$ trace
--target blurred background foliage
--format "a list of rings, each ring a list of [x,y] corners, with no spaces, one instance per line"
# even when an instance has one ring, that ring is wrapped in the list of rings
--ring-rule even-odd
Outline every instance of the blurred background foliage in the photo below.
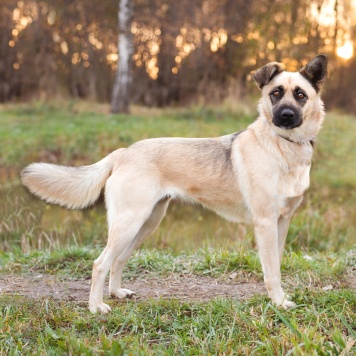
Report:
[[[289,70],[296,70],[310,58],[318,53],[328,53],[330,60],[330,77],[324,95],[327,108],[336,107],[356,112],[356,60],[353,54],[353,40],[356,34],[356,0],[223,0],[219,1],[213,0],[134,0],[131,32],[134,49],[133,54],[131,103],[160,107],[175,104],[217,102],[242,99],[251,92],[250,71],[270,61],[283,61]],[[67,0],[57,1],[29,0],[23,1],[1,0],[0,23],[0,102],[35,99],[81,98],[109,103],[118,60],[118,11],[119,1],[105,0]]]

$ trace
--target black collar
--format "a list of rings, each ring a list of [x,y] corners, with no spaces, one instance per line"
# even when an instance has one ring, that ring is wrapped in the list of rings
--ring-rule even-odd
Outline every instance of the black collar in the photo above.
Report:
[[[303,143],[297,142],[292,140],[287,137],[277,134],[280,137],[286,140],[295,144],[301,145],[305,144]],[[313,148],[314,148],[315,140],[316,139],[313,139],[309,141],[309,142],[312,147]]]

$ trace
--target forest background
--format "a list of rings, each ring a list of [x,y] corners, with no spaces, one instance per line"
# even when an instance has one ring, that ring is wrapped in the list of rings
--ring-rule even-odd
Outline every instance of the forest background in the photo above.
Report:
[[[352,0],[251,0],[184,0],[178,1],[146,0],[124,1],[120,3],[127,8],[121,23],[129,24],[120,33],[128,39],[127,45],[130,52],[130,103],[151,106],[185,105],[189,103],[220,103],[224,100],[237,101],[252,93],[251,71],[270,61],[283,62],[288,70],[296,70],[309,59],[319,53],[327,53],[330,61],[330,76],[324,95],[327,108],[337,107],[356,113],[356,59],[353,55],[354,39],[356,35],[356,2]],[[0,25],[0,102],[38,98],[45,100],[52,98],[78,98],[106,102],[111,100],[114,81],[120,55],[118,51],[118,16],[119,2],[108,0],[17,1],[1,0]]]

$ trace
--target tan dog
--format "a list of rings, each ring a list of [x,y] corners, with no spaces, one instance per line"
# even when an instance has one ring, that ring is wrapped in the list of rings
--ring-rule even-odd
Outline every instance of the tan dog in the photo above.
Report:
[[[296,304],[287,300],[281,286],[280,263],[291,217],[301,202],[303,194],[309,185],[309,174],[313,150],[313,143],[324,119],[323,103],[320,98],[320,90],[327,76],[327,56],[319,55],[298,72],[284,72],[281,64],[273,62],[257,70],[253,76],[262,93],[259,109],[260,115],[257,120],[242,132],[216,138],[160,138],[140,141],[127,148],[118,149],[96,164],[75,168],[42,163],[32,164],[22,171],[22,182],[30,191],[46,201],[74,209],[87,207],[96,201],[104,184],[108,219],[109,233],[107,245],[98,259],[94,262],[89,303],[89,311],[107,313],[111,308],[103,302],[103,289],[106,275],[111,268],[109,288],[111,296],[121,298],[131,296],[134,292],[121,288],[121,276],[124,265],[135,248],[156,229],[164,216],[171,199],[181,199],[198,202],[229,220],[237,222],[244,221],[253,223],[264,275],[264,281],[270,297],[275,304],[288,308]]]

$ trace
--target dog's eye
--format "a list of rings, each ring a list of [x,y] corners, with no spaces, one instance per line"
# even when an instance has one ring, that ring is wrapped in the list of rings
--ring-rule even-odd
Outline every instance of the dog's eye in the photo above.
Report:
[[[280,92],[281,91],[276,90],[274,92],[273,90],[273,94],[272,92],[273,96],[278,97],[281,95]]]
[[[301,92],[298,93],[298,98],[300,99],[304,99],[305,98],[305,94],[304,94]]]

